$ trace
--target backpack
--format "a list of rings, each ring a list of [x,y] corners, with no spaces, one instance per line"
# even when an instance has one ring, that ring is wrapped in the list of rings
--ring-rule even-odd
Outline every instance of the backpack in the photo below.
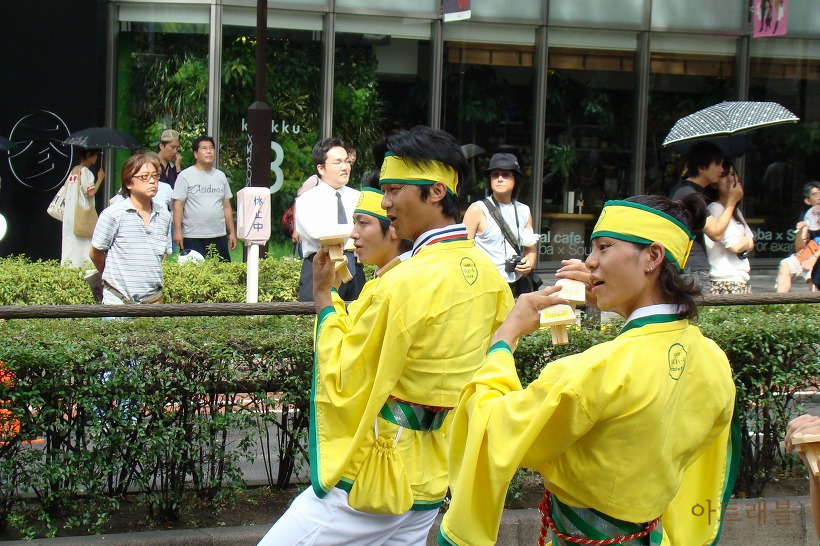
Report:
[[[281,224],[283,229],[288,236],[292,236],[295,228],[294,221],[295,223],[295,217],[294,213],[295,209],[295,201],[283,214]]]

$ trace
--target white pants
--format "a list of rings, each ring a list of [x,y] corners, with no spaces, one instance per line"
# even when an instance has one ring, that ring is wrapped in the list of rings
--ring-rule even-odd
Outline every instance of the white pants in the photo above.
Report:
[[[410,511],[397,515],[374,514],[355,510],[348,505],[348,492],[337,488],[332,489],[324,498],[318,499],[312,488],[308,488],[296,498],[286,512],[263,537],[258,546],[289,546],[293,545],[316,546],[368,546],[372,545],[409,546],[422,546],[426,544],[428,534],[439,510]]]

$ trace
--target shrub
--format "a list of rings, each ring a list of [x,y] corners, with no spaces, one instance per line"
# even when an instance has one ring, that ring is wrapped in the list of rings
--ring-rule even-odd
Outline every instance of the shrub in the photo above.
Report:
[[[773,305],[760,307],[727,307],[706,309],[701,312],[703,332],[725,350],[732,366],[737,393],[737,405],[741,415],[742,460],[735,492],[753,497],[761,495],[777,463],[782,461],[779,443],[785,432],[788,421],[801,409],[794,398],[798,392],[816,388],[820,377],[820,346],[814,338],[819,314],[816,305]]]
[[[23,257],[14,256],[0,259],[0,305],[43,305],[56,304],[69,305],[94,303],[90,290],[83,278],[84,270],[63,267],[55,260],[33,262]],[[167,259],[163,264],[163,277],[167,303],[209,303],[244,302],[246,294],[246,267],[244,263],[224,263],[212,256],[200,264],[180,264]],[[259,301],[296,301],[301,262],[290,257],[278,258],[267,257],[259,262]]]
[[[89,509],[109,510],[109,501],[136,487],[155,516],[176,519],[189,493],[210,501],[244,486],[240,465],[252,442],[258,441],[257,428],[273,425],[283,430],[279,485],[286,486],[296,462],[304,456],[302,428],[287,421],[283,426],[275,412],[259,412],[257,401],[267,400],[266,409],[284,407],[293,416],[306,420],[312,363],[312,317],[195,317],[104,321],[94,319],[22,320],[0,323],[0,336],[19,336],[21,343],[0,345],[0,358],[14,377],[14,385],[0,384],[0,396],[20,424],[20,432],[6,437],[0,448],[0,472],[4,478],[0,493],[0,514],[6,522],[14,504],[30,489],[39,502],[38,520],[49,523],[44,535],[57,532],[54,522],[80,497],[90,500]],[[25,439],[42,438],[43,442],[23,449]],[[99,515],[80,518],[99,525]]]
[[[238,464],[252,442],[261,442],[270,485],[286,487],[295,471],[307,462],[306,435],[313,353],[312,344],[313,316],[195,317],[103,321],[96,319],[41,319],[0,322],[0,337],[14,342],[0,344],[0,360],[12,374],[12,382],[0,382],[0,428],[7,436],[0,444],[0,527],[9,522],[31,533],[36,521],[40,535],[57,533],[57,517],[81,497],[86,513],[71,523],[95,530],[125,491],[140,490],[156,514],[176,518],[188,494],[212,500],[243,486]],[[760,496],[775,467],[784,461],[778,446],[788,420],[800,409],[794,402],[797,392],[817,386],[820,368],[814,329],[820,311],[812,305],[702,308],[699,327],[725,350],[733,369],[742,428],[742,464],[736,492],[741,495]],[[15,257],[0,259],[0,305],[92,303],[81,271],[60,267],[56,262],[35,262]],[[226,264],[211,258],[201,265],[166,262],[163,267],[169,303],[242,302],[245,294],[245,264]],[[527,386],[550,361],[613,338],[619,331],[620,321],[589,329],[570,327],[570,345],[554,347],[546,330],[522,339],[515,355],[522,383]],[[266,258],[260,262],[260,301],[295,301],[300,262],[289,258]],[[30,492],[40,503],[34,520],[24,518],[13,508]],[[237,445],[228,445],[227,430],[238,436]],[[27,446],[24,441],[42,437],[43,443]]]

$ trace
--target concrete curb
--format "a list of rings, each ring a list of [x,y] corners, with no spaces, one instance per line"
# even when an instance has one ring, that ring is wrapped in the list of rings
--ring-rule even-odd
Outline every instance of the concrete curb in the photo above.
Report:
[[[812,527],[809,497],[783,497],[779,498],[737,499],[732,501],[726,511],[723,531],[720,542],[720,546],[751,546],[755,545],[780,546],[816,546],[819,540]],[[50,546],[73,545],[146,546],[255,546],[269,528],[270,524],[235,527],[139,532],[122,534],[42,539],[30,541],[10,541],[2,543],[10,545],[45,544]],[[532,546],[536,544],[540,530],[540,516],[537,509],[508,510],[504,513],[497,543],[498,546]],[[427,540],[427,546],[436,546],[436,537],[441,516],[439,516]]]

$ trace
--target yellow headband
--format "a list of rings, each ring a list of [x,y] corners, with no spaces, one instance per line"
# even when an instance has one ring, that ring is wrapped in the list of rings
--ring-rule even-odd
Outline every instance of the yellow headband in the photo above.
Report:
[[[359,213],[366,214],[382,220],[389,221],[389,219],[386,215],[386,211],[382,208],[381,203],[384,193],[378,190],[373,188],[362,188],[359,199],[354,210],[354,214]]]
[[[446,186],[448,192],[455,195],[457,190],[458,176],[455,170],[440,162],[433,160],[428,160],[423,165],[421,161],[417,164],[410,165],[401,158],[388,151],[381,169],[379,185],[392,184],[432,185],[439,181]]]
[[[692,246],[694,238],[686,227],[681,222],[670,216],[651,207],[627,201],[609,201],[605,203],[604,208],[593,230],[590,240],[600,237],[607,237],[641,244],[662,243],[666,252],[666,258],[680,270],[684,268]]]

